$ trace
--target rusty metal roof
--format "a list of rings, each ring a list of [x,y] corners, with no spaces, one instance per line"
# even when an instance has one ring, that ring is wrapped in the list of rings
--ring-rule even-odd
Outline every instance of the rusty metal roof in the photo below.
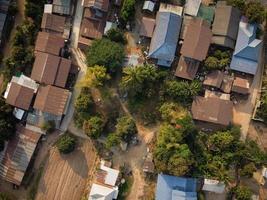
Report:
[[[47,86],[40,86],[38,91],[34,105],[34,109],[44,112],[52,114],[58,116],[60,116],[64,114],[65,108],[70,94],[68,90],[53,86],[49,85]]]
[[[27,129],[21,125],[17,125],[17,131],[15,137],[9,141],[4,151],[0,152],[0,176],[7,181],[8,181],[17,185],[20,185],[31,159],[36,147],[41,135],[38,133],[31,130]]]

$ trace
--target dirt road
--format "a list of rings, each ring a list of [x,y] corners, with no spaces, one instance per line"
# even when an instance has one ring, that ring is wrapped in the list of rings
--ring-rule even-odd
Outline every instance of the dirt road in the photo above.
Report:
[[[89,141],[84,141],[80,138],[80,145],[75,151],[70,154],[66,155],[60,155],[58,151],[55,148],[51,150],[47,163],[46,163],[43,175],[40,181],[38,191],[36,196],[36,200],[80,200],[87,189],[89,183],[87,181],[91,175],[96,157],[96,155]]]

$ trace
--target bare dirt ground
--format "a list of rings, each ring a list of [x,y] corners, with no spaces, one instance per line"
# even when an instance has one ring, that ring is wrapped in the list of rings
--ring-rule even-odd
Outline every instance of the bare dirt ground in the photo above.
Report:
[[[40,181],[37,194],[36,196],[36,200],[78,200],[82,198],[88,191],[88,187],[89,183],[87,180],[92,174],[93,167],[97,157],[91,143],[87,140],[85,141],[80,139],[78,148],[73,152],[67,155],[61,155],[54,147],[50,152],[49,157],[44,169],[43,175]]]
[[[255,122],[253,120],[250,124],[249,130],[248,133],[248,137],[253,140],[254,140],[258,143],[260,147],[266,150],[267,148],[267,127],[263,124],[259,122]]]

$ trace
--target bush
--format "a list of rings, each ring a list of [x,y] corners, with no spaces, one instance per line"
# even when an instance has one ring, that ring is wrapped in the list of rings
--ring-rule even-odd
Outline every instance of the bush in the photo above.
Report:
[[[248,187],[244,186],[237,186],[237,187],[233,189],[233,192],[235,195],[236,200],[251,200],[252,196],[252,192]]]
[[[110,29],[107,33],[108,40],[109,39],[112,41],[123,44],[127,44],[125,43],[127,42],[123,32],[117,28],[114,28]]]
[[[60,153],[67,154],[71,152],[75,149],[76,143],[76,139],[71,136],[67,134],[65,134],[61,136],[57,142],[56,145]]]
[[[250,162],[252,163],[246,164],[243,168],[242,170],[241,168],[241,173],[240,171],[241,176],[245,176],[250,178],[251,176],[252,178],[253,174],[257,169],[254,163]]]
[[[120,15],[123,23],[125,24],[126,23],[134,18],[135,10],[135,0],[124,0],[123,3],[123,4]]]
[[[120,138],[126,142],[129,142],[133,135],[137,134],[137,128],[135,122],[132,118],[127,116],[122,116],[124,117],[120,117],[117,121],[116,129],[116,133]]]
[[[261,1],[251,1],[247,3],[246,8],[245,14],[248,18],[250,23],[256,23],[261,24],[264,20],[266,16],[265,10],[264,6],[259,2]]]
[[[45,124],[42,125],[42,130],[46,131],[48,133],[52,133],[55,129],[55,125],[56,127],[55,121],[51,120],[48,121],[43,123]]]
[[[91,95],[90,90],[86,88],[82,88],[82,90],[80,94],[75,103],[75,108],[76,112],[89,112],[93,105],[93,99]]]
[[[102,119],[100,117],[96,116],[93,116],[95,117],[91,117],[89,120],[85,120],[83,124],[83,129],[85,133],[85,134],[94,139],[95,139],[99,138],[102,132],[104,127],[104,123]]]
[[[97,65],[103,66],[106,67],[109,72],[114,72],[118,69],[117,68],[121,67],[124,57],[124,49],[123,45],[119,44],[108,39],[103,38],[103,39],[98,40],[94,41],[90,47],[88,49],[86,56],[87,65],[90,67]]]

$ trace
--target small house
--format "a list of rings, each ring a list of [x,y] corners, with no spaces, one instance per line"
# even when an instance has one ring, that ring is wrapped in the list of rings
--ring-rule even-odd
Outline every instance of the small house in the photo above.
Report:
[[[158,174],[156,190],[155,199],[158,200],[186,200],[188,199],[193,200],[197,200],[197,180],[193,178],[189,178],[179,177],[162,174]]]
[[[247,18],[243,17],[239,24],[239,27],[237,40],[235,48],[230,66],[231,69],[236,71],[249,74],[254,75],[257,73],[260,55],[261,55],[262,44],[262,40],[257,39],[256,37],[257,25],[255,24],[249,24]]]

